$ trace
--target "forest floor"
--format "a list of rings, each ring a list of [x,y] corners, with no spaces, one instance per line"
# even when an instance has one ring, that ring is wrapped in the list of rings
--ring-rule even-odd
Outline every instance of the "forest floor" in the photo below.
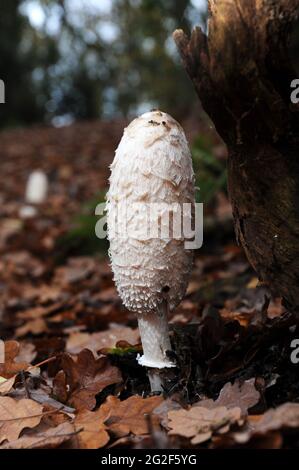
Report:
[[[241,249],[236,244],[232,231],[221,229],[221,218],[230,219],[230,206],[224,194],[220,194],[210,218],[217,220],[216,229],[210,228],[202,249],[197,252],[191,280],[184,300],[171,317],[171,337],[179,367],[167,385],[164,396],[151,395],[145,370],[137,364],[136,357],[141,349],[135,316],[125,310],[116,292],[106,253],[106,245],[98,241],[93,234],[96,218],[91,211],[106,189],[109,167],[125,123],[116,121],[75,124],[67,128],[38,128],[2,132],[0,155],[0,336],[5,342],[5,362],[0,364],[0,448],[229,448],[241,447],[268,448],[299,447],[299,400],[298,365],[291,361],[291,343],[299,334],[292,315],[285,311],[279,298],[270,299],[266,286],[260,286]],[[28,175],[36,168],[42,168],[49,177],[50,189],[47,201],[40,209],[37,218],[23,220],[20,216]],[[195,135],[194,126],[186,124],[189,138]]]

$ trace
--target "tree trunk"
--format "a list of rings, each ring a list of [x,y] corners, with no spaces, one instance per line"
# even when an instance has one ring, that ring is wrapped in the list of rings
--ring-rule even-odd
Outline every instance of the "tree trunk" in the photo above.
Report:
[[[268,284],[274,294],[282,296],[288,308],[299,312],[299,106],[291,103],[291,82],[297,77],[289,59],[288,44],[292,24],[299,16],[299,0],[209,0],[210,16],[207,36],[197,27],[189,40],[182,30],[175,31],[174,38],[180,52],[184,65],[194,84],[203,106],[213,121],[218,132],[228,147],[228,182],[237,238],[244,248],[249,260],[262,280]]]

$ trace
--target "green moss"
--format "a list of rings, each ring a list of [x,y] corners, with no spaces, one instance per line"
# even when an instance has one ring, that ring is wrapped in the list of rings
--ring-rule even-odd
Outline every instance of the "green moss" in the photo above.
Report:
[[[226,172],[226,163],[216,158],[213,152],[212,144],[206,136],[198,136],[195,140],[191,148],[194,168],[196,179],[196,187],[200,189],[196,194],[196,202],[212,203],[217,193],[221,190],[226,192],[226,183],[227,179]]]
[[[100,217],[95,215],[95,209],[98,204],[105,202],[106,191],[102,191],[95,197],[82,206],[80,214],[73,219],[70,230],[57,240],[57,250],[59,259],[72,255],[73,256],[86,256],[96,254],[104,256],[107,255],[108,247],[108,243],[107,238],[103,239],[98,238],[95,233],[95,226]]]
[[[132,346],[127,346],[129,347],[116,347],[107,349],[105,352],[107,354],[115,356],[124,356],[127,354],[131,353],[136,354],[139,352],[140,352],[140,348]]]

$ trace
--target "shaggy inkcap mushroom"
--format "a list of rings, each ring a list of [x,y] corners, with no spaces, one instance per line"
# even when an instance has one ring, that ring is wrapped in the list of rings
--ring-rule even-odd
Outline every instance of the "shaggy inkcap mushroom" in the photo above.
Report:
[[[36,205],[43,204],[46,200],[48,189],[48,180],[46,174],[41,170],[34,170],[30,175],[27,182],[25,196],[25,200],[27,204],[20,209],[20,216],[23,218],[28,218],[35,217],[38,213]]]
[[[169,115],[158,111],[151,111],[134,120],[125,130],[111,167],[110,188],[107,197],[109,251],[114,278],[119,294],[127,308],[137,314],[144,355],[139,358],[139,363],[150,368],[149,373],[152,390],[162,390],[162,384],[157,370],[175,366],[166,351],[171,351],[168,327],[168,310],[172,311],[181,301],[185,293],[192,265],[193,251],[185,248],[185,240],[183,232],[174,238],[172,234],[165,233],[164,229],[174,227],[175,216],[183,212],[183,204],[188,203],[190,209],[194,204],[194,175],[189,147],[182,127]],[[156,236],[150,231],[158,220],[160,227]],[[189,219],[190,224],[193,211],[190,210]],[[170,212],[169,218],[165,215]]]
[[[40,170],[36,170],[30,174],[27,184],[26,191],[26,202],[32,204],[42,204],[45,200],[47,195],[48,187],[48,182],[46,174]]]

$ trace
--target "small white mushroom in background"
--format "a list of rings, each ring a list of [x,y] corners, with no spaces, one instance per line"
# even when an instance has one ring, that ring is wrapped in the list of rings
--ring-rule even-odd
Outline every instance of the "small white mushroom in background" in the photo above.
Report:
[[[20,208],[20,216],[23,218],[29,218],[37,216],[37,208],[34,206],[44,203],[46,199],[48,191],[48,179],[45,173],[41,170],[34,170],[30,175],[28,179],[26,187],[25,196],[26,205]]]
[[[127,308],[137,314],[144,355],[138,359],[140,364],[149,368],[149,375],[152,391],[163,391],[163,380],[161,370],[175,366],[166,351],[171,351],[168,324],[168,310],[172,311],[181,301],[185,293],[192,267],[193,251],[185,248],[185,238],[183,233],[181,237],[163,236],[160,231],[158,237],[137,237],[140,229],[148,234],[155,220],[146,207],[181,207],[187,203],[192,207],[194,203],[194,175],[190,150],[182,127],[169,115],[159,111],[153,111],[144,114],[132,122],[125,130],[111,166],[110,187],[107,197],[107,218],[110,247],[109,253],[115,282],[120,296]],[[119,210],[121,203],[126,205],[127,213]],[[134,210],[134,204],[140,204],[141,210]],[[191,211],[189,217],[191,223],[192,217]]]
[[[27,182],[25,199],[28,204],[41,204],[45,202],[47,196],[48,188],[48,180],[46,174],[41,170],[36,170],[29,175],[28,182]]]

